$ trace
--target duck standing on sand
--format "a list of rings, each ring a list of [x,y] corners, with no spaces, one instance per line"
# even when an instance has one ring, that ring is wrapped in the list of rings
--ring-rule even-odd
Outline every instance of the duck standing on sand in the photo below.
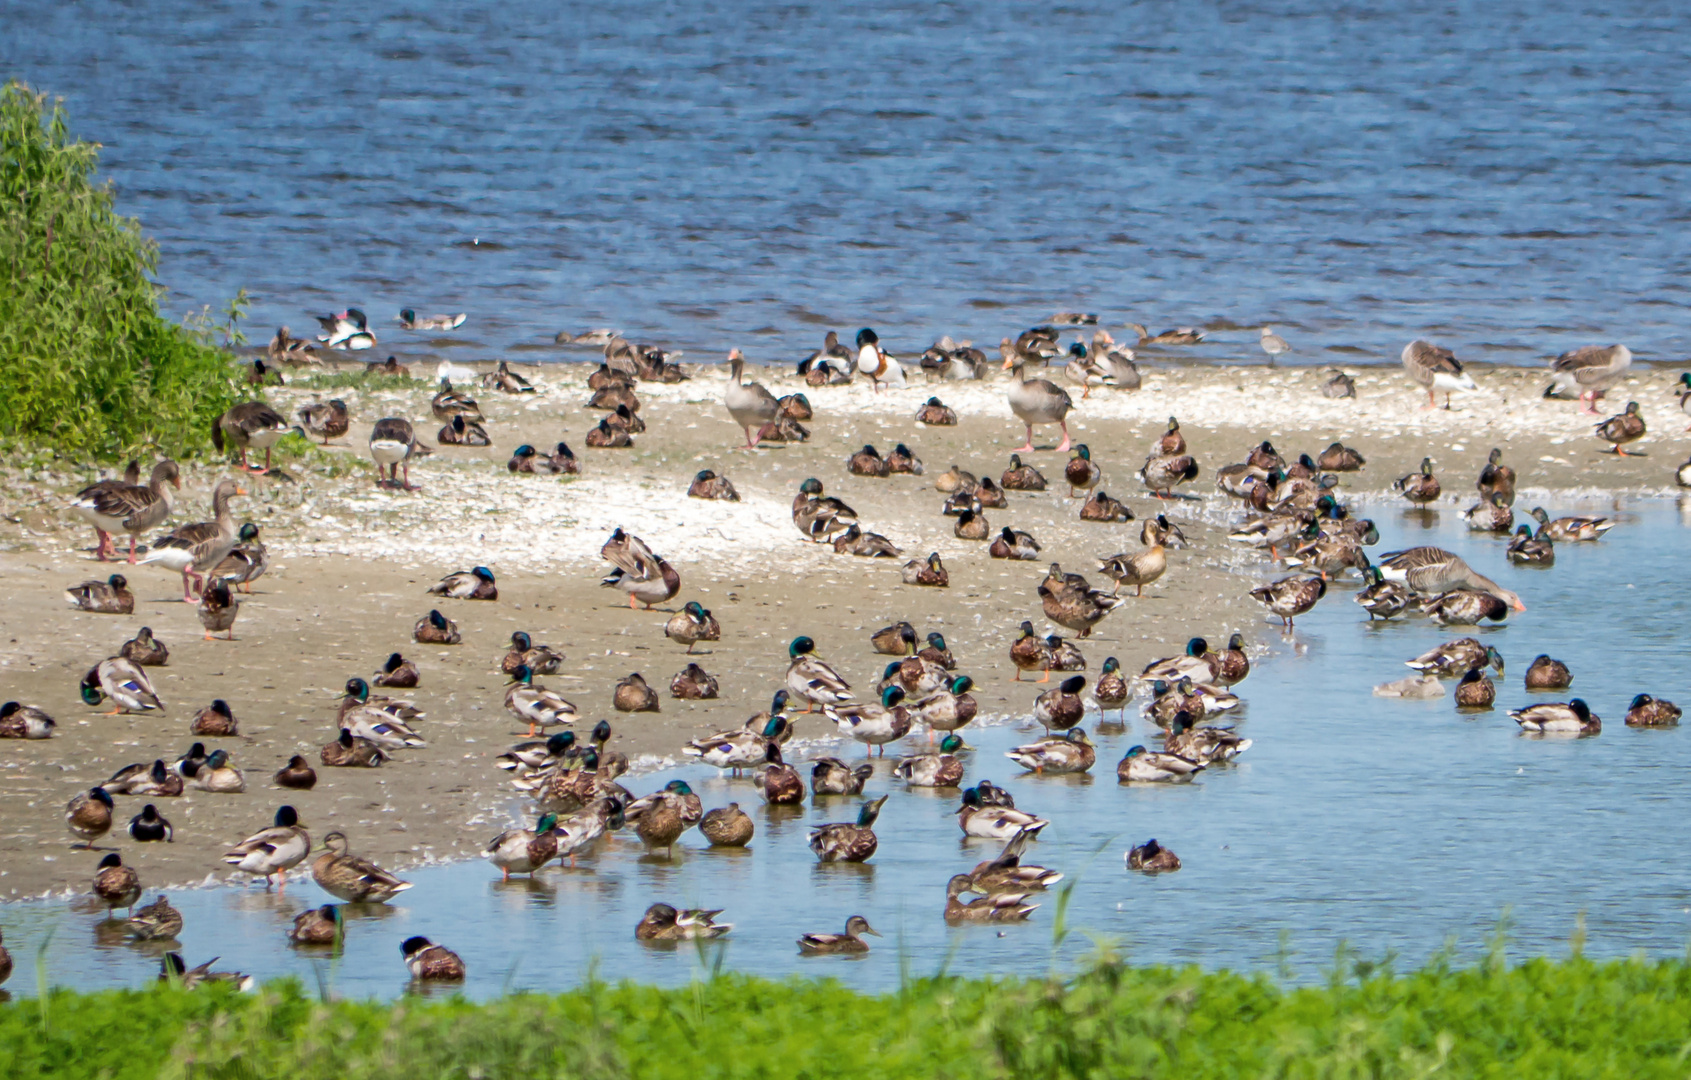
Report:
[[[681,583],[679,575],[664,559],[657,557],[639,537],[627,533],[619,526],[601,547],[601,556],[617,568],[600,582],[602,586],[620,588],[629,594],[629,607],[633,610],[638,599],[649,611],[653,604],[668,601],[680,591]]]
[[[1544,392],[1544,398],[1551,398],[1573,389],[1579,389],[1580,413],[1597,416],[1596,402],[1607,390],[1617,384],[1631,365],[1632,355],[1627,345],[1615,344],[1606,347],[1586,346],[1563,353],[1549,362],[1553,381]]]
[[[1611,444],[1612,452],[1620,456],[1631,456],[1623,449],[1623,444],[1635,441],[1643,437],[1646,432],[1645,422],[1639,411],[1639,405],[1636,401],[1628,403],[1624,412],[1608,419],[1595,427],[1595,436],[1603,441]]]
[[[745,360],[739,348],[733,348],[729,354],[730,378],[725,394],[724,402],[735,424],[742,428],[746,438],[746,449],[755,449],[757,445],[755,434],[765,424],[775,420],[779,405],[776,398],[760,383],[743,383]]]
[[[300,406],[296,412],[296,418],[305,432],[323,440],[322,445],[329,445],[330,440],[345,435],[350,427],[349,411],[341,399],[336,398],[325,402],[317,401]]]
[[[856,362],[858,371],[871,378],[876,392],[881,392],[887,386],[901,389],[907,384],[902,366],[879,345],[878,337],[872,328],[863,328],[857,334],[856,343],[858,350]]]
[[[1427,409],[1437,408],[1436,392],[1442,390],[1446,395],[1446,410],[1450,408],[1450,394],[1455,391],[1477,392],[1478,388],[1471,377],[1465,372],[1451,350],[1434,345],[1422,339],[1416,339],[1403,348],[1401,355],[1402,365],[1415,381],[1427,388],[1429,399]]]

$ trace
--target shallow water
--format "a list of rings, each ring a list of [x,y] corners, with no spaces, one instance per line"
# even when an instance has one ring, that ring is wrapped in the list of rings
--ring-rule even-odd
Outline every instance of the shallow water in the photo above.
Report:
[[[1096,731],[1100,760],[1092,778],[1020,777],[1001,752],[1038,733],[1016,723],[970,729],[969,783],[987,776],[1011,789],[1019,805],[1054,821],[1027,860],[1062,870],[1076,882],[1061,961],[1092,948],[1090,934],[1112,938],[1131,960],[1259,969],[1288,962],[1295,977],[1316,977],[1341,940],[1370,958],[1394,953],[1412,965],[1450,942],[1477,951],[1507,909],[1513,951],[1560,953],[1584,914],[1591,953],[1679,952],[1691,937],[1691,884],[1681,868],[1678,809],[1691,794],[1691,745],[1684,730],[1628,730],[1620,721],[1635,692],[1688,700],[1677,630],[1689,615],[1677,566],[1688,526],[1683,506],[1663,500],[1627,504],[1620,525],[1598,544],[1560,545],[1553,571],[1519,571],[1504,565],[1501,541],[1469,536],[1457,515],[1370,507],[1385,536],[1376,553],[1427,541],[1450,547],[1521,594],[1529,610],[1478,634],[1507,658],[1496,711],[1460,716],[1444,701],[1410,702],[1372,697],[1371,686],[1409,673],[1401,662],[1465,632],[1417,620],[1368,625],[1349,585],[1336,589],[1285,638],[1267,625],[1236,723],[1256,744],[1238,761],[1180,785],[1117,785],[1112,768],[1132,743],[1156,745],[1151,724],[1134,717],[1122,735]],[[220,954],[223,964],[268,978],[291,973],[351,996],[398,994],[406,985],[397,943],[418,932],[450,945],[467,959],[470,996],[575,985],[595,966],[601,977],[675,983],[717,961],[692,949],[636,944],[631,930],[649,902],[720,908],[736,927],[720,960],[726,967],[769,975],[832,974],[867,990],[896,987],[901,971],[977,974],[1044,971],[1053,959],[1054,892],[1024,927],[947,927],[941,917],[945,879],[996,853],[996,843],[960,840],[951,798],[890,783],[883,767],[869,793],[891,795],[879,822],[880,851],[864,866],[818,866],[806,846],[807,825],[853,819],[858,800],[837,798],[783,812],[764,807],[750,785],[698,765],[634,780],[637,794],[684,776],[710,807],[739,800],[759,829],[749,852],[711,851],[690,831],[674,861],[642,856],[630,833],[577,869],[547,869],[536,882],[503,883],[481,862],[418,869],[397,903],[354,913],[342,957],[289,948],[284,935],[294,912],[327,899],[313,884],[296,884],[284,898],[258,888],[183,890],[170,894],[187,918],[181,947],[192,963]],[[31,993],[30,964],[43,946],[51,982],[86,987],[139,984],[156,973],[156,954],[108,940],[85,900],[0,906],[7,944],[20,961],[12,992]],[[1597,738],[1523,737],[1503,711],[1529,702],[1519,680],[1539,651],[1569,662],[1576,690],[1606,722]],[[800,958],[792,941],[803,931],[835,931],[858,912],[885,935],[866,959]],[[1181,855],[1184,869],[1154,878],[1125,871],[1122,853],[1152,835]],[[1252,605],[1240,607],[1245,626],[1261,617]]]
[[[1281,5],[1028,7],[1006,3],[674,6],[375,3],[350,11],[281,0],[259,4],[83,4],[11,5],[0,49],[4,70],[67,98],[77,133],[104,144],[103,170],[161,245],[173,312],[252,292],[254,337],[352,303],[368,311],[388,351],[437,347],[466,360],[549,343],[555,331],[607,324],[710,360],[739,344],[755,362],[797,359],[829,328],[875,324],[894,352],[915,353],[944,332],[989,343],[1066,307],[1103,311],[1111,322],[1210,326],[1215,346],[1183,357],[1258,356],[1252,326],[1274,322],[1297,349],[1286,363],[1393,361],[1407,338],[1427,333],[1471,359],[1527,363],[1578,345],[1627,340],[1642,359],[1683,357],[1687,202],[1691,124],[1680,73],[1688,10],[1646,2],[1497,4],[1433,10],[1417,3],[1321,3],[1289,17]],[[405,335],[390,322],[401,306],[472,313],[456,336]]]

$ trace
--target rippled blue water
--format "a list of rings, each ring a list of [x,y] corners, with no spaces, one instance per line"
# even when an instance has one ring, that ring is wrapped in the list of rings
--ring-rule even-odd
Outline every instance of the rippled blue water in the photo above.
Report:
[[[1444,701],[1409,702],[1372,697],[1371,686],[1409,674],[1402,662],[1465,632],[1418,620],[1368,626],[1349,586],[1334,589],[1286,638],[1264,623],[1265,652],[1244,684],[1237,728],[1256,743],[1234,766],[1212,768],[1187,785],[1117,785],[1113,765],[1134,742],[1155,745],[1152,726],[1134,717],[1119,735],[1095,730],[1100,760],[1090,779],[1021,777],[1001,752],[1037,734],[1017,725],[970,730],[969,782],[988,776],[1012,790],[1019,805],[1054,821],[1028,860],[1062,870],[1078,883],[1066,918],[1074,934],[1056,956],[1064,964],[1104,935],[1134,960],[1261,970],[1288,960],[1294,977],[1316,978],[1342,940],[1364,955],[1419,963],[1451,941],[1471,956],[1508,912],[1513,951],[1559,954],[1584,914],[1593,954],[1676,953],[1691,940],[1691,880],[1684,871],[1680,822],[1691,791],[1691,730],[1633,730],[1620,722],[1635,692],[1691,702],[1678,631],[1690,615],[1678,563],[1687,533],[1686,507],[1655,500],[1634,505],[1600,544],[1560,545],[1553,571],[1514,570],[1503,564],[1501,541],[1470,537],[1454,513],[1422,515],[1380,508],[1383,547],[1436,541],[1521,593],[1529,610],[1476,635],[1500,649],[1508,664],[1495,712],[1459,715]],[[350,995],[395,995],[407,985],[397,945],[417,932],[452,946],[467,959],[471,996],[576,985],[595,963],[600,976],[676,983],[714,962],[690,949],[656,949],[634,942],[633,925],[651,901],[718,908],[735,927],[721,961],[730,968],[766,974],[831,974],[870,990],[897,986],[901,971],[1040,972],[1053,962],[1054,893],[1024,926],[948,928],[941,917],[946,879],[996,852],[996,843],[960,840],[951,799],[891,782],[882,768],[869,792],[891,794],[877,827],[881,849],[866,866],[819,866],[806,847],[807,825],[854,818],[855,798],[773,814],[745,782],[699,766],[634,780],[637,794],[682,775],[711,807],[739,800],[759,830],[748,852],[712,852],[690,831],[675,861],[643,857],[630,835],[575,870],[545,870],[537,883],[503,884],[485,862],[419,869],[396,904],[353,914],[342,958],[289,948],[284,935],[295,912],[328,899],[313,885],[297,885],[283,898],[256,888],[172,892],[187,918],[181,944],[191,963],[221,954],[224,964],[268,978],[290,973]],[[6,941],[21,962],[12,991],[31,993],[30,965],[44,942],[51,981],[80,987],[137,984],[157,973],[157,955],[110,940],[84,903],[34,902],[0,906]],[[1584,739],[1524,737],[1503,710],[1529,703],[1520,678],[1540,651],[1571,664],[1575,690],[1605,722],[1601,735]],[[836,930],[858,912],[886,936],[866,959],[801,958],[792,942],[803,931]],[[1183,857],[1182,871],[1151,878],[1124,870],[1122,853],[1152,835]]]
[[[1298,347],[1289,362],[1394,360],[1405,339],[1427,333],[1472,359],[1526,363],[1580,344],[1626,340],[1642,359],[1684,356],[1691,128],[1683,66],[1688,9],[1641,0],[1443,5],[1414,2],[1207,5],[829,4],[560,5],[532,2],[337,5],[212,3],[9,5],[0,69],[67,97],[78,133],[101,142],[123,206],[160,238],[175,311],[252,291],[257,329],[313,327],[308,314],[357,303],[385,326],[400,307],[472,312],[453,355],[482,358],[601,323],[711,359],[738,343],[757,361],[796,359],[828,328],[875,324],[894,351],[918,350],[943,332],[989,342],[1070,306],[1102,311],[1110,323],[1205,324],[1217,345],[1184,356],[1257,355],[1249,326],[1271,321]]]

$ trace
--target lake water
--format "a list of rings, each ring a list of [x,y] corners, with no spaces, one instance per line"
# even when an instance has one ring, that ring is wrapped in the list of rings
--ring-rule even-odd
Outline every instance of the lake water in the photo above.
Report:
[[[1679,828],[1691,787],[1691,731],[1627,729],[1620,721],[1634,693],[1691,700],[1677,630],[1691,617],[1679,567],[1691,506],[1663,500],[1628,503],[1603,542],[1559,545],[1554,570],[1517,570],[1504,565],[1501,541],[1470,536],[1456,515],[1371,507],[1385,537],[1376,553],[1427,541],[1451,548],[1522,595],[1528,610],[1477,634],[1506,657],[1496,711],[1460,716],[1446,699],[1415,703],[1372,697],[1371,686],[1409,674],[1402,661],[1466,632],[1420,619],[1369,625],[1350,585],[1336,588],[1285,637],[1265,620],[1236,726],[1256,743],[1234,766],[1211,768],[1186,785],[1117,785],[1113,766],[1134,742],[1157,746],[1152,725],[1133,716],[1123,734],[1098,733],[1099,762],[1090,778],[1021,777],[1001,752],[1038,733],[1022,724],[969,728],[968,782],[991,777],[1052,823],[1026,860],[1062,870],[1077,882],[1067,918],[1074,935],[1053,953],[1054,892],[1025,926],[948,928],[941,917],[946,879],[996,852],[998,844],[960,839],[953,798],[892,783],[882,766],[869,793],[890,795],[877,827],[881,848],[865,866],[819,866],[805,845],[810,824],[853,819],[858,800],[837,798],[795,809],[765,808],[749,781],[731,781],[700,765],[633,780],[636,794],[684,776],[711,807],[738,800],[759,830],[747,852],[712,852],[690,831],[674,861],[644,857],[631,833],[580,865],[505,884],[481,861],[416,870],[398,903],[353,913],[341,958],[290,948],[284,936],[295,912],[328,899],[312,884],[295,885],[284,898],[259,887],[175,891],[170,897],[184,912],[183,953],[269,978],[289,974],[351,996],[391,996],[407,986],[397,943],[420,932],[461,952],[472,974],[464,992],[482,998],[512,987],[552,991],[598,975],[670,983],[689,979],[717,958],[636,943],[632,927],[650,902],[719,908],[735,927],[720,958],[725,967],[768,975],[827,974],[875,991],[896,987],[902,972],[1035,973],[1093,948],[1089,934],[1110,938],[1131,960],[1252,969],[1289,965],[1294,978],[1317,978],[1341,940],[1365,956],[1416,964],[1450,942],[1471,957],[1508,912],[1513,953],[1563,953],[1583,913],[1592,954],[1680,953],[1691,939],[1691,879],[1684,874]],[[27,995],[38,949],[54,983],[83,987],[141,984],[157,972],[157,954],[112,941],[101,914],[76,901],[5,904],[0,919],[20,969],[9,989]],[[1503,710],[1529,703],[1521,678],[1540,651],[1571,664],[1575,689],[1605,722],[1597,738],[1524,737]],[[835,931],[858,912],[886,936],[865,959],[800,958],[793,941],[803,931]],[[1153,836],[1182,856],[1183,870],[1153,878],[1124,870],[1125,849]]]
[[[160,244],[173,313],[251,291],[254,338],[315,327],[309,315],[354,304],[369,312],[386,352],[426,347],[460,359],[583,357],[549,348],[554,332],[608,324],[707,361],[739,344],[755,362],[793,361],[828,329],[875,325],[894,352],[916,352],[944,332],[989,343],[1067,307],[1101,311],[1109,322],[1208,326],[1214,345],[1183,357],[1256,357],[1254,325],[1273,322],[1297,349],[1285,363],[1394,361],[1405,339],[1427,334],[1472,359],[1524,364],[1578,345],[1626,340],[1642,360],[1684,357],[1691,129],[1682,59],[1691,9],[1634,0],[1435,6],[1407,3],[1167,5],[865,4],[562,5],[533,2],[335,6],[276,3],[11,4],[0,44],[4,72],[66,97],[77,134],[104,144],[104,173]],[[399,307],[472,313],[462,332],[427,344],[391,324]]]

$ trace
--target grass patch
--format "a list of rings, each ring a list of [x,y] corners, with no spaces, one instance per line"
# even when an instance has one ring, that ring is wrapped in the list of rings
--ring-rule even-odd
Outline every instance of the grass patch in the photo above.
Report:
[[[1105,958],[1070,980],[935,979],[910,982],[898,993],[868,997],[827,980],[772,981],[737,975],[710,975],[677,990],[596,982],[556,996],[516,995],[477,1005],[457,998],[323,1003],[288,981],[247,997],[215,988],[53,994],[0,1006],[0,1042],[15,1080],[158,1077],[204,1080],[305,1077],[492,1080],[496,1078],[877,1078],[1306,1077],[1663,1077],[1684,1075],[1691,1046],[1691,967],[1680,961],[1592,961],[1576,957],[1506,966],[1497,955],[1466,969],[1436,963],[1407,975],[1353,963],[1320,986],[1284,988],[1266,976],[1182,969],[1128,967]]]
[[[335,372],[323,372],[289,378],[287,386],[291,389],[301,389],[319,391],[342,389],[356,389],[370,391],[399,390],[412,390],[434,385],[430,380],[360,371],[339,371]]]
[[[99,145],[72,139],[62,105],[14,81],[0,90],[0,435],[52,447],[62,452],[111,458],[151,448],[178,455],[207,447],[211,421],[242,395],[229,355],[213,345],[217,330],[208,311],[181,326],[158,314],[157,247],[143,236],[138,221],[116,214],[111,187],[94,182]],[[221,329],[227,342],[238,343],[244,295],[232,302]]]

